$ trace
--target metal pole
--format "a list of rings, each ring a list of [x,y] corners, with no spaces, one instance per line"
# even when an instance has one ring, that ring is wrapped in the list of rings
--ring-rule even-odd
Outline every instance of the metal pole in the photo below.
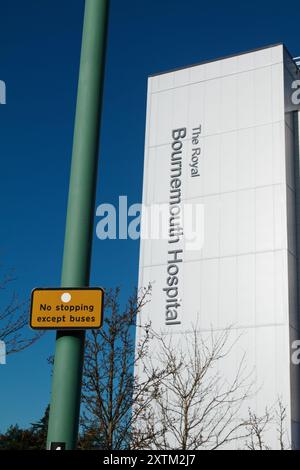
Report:
[[[98,151],[98,140],[101,112],[104,72],[109,0],[86,0],[85,7],[82,43],[78,89],[73,147],[66,226],[61,286],[66,287],[83,287],[89,285],[90,266],[95,200]],[[53,442],[65,443],[66,451],[76,448],[78,431],[85,334],[85,331],[58,331],[57,335],[52,384],[52,390],[47,441],[47,450]]]

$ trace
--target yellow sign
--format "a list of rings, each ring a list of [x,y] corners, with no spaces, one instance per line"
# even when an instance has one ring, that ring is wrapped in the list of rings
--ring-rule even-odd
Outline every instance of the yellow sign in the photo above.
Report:
[[[31,309],[30,324],[31,328],[36,329],[98,329],[102,326],[103,312],[103,303],[104,291],[100,288],[61,288],[57,289],[47,288],[37,288],[32,291],[31,300]]]

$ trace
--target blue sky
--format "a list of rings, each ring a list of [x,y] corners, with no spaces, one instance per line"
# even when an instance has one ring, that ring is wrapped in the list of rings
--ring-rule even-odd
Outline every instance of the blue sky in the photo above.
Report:
[[[13,287],[21,299],[28,300],[32,287],[59,286],[63,244],[79,59],[84,0],[69,0],[0,0],[0,79],[7,83],[7,104],[0,108],[0,268],[3,273],[13,268],[16,278]],[[283,41],[293,55],[300,55],[298,4],[294,0],[288,3],[271,1],[247,2],[218,0],[211,2],[196,0],[111,0],[111,7],[97,197],[97,205],[103,202],[116,204],[120,195],[127,195],[129,203],[141,202],[147,75]],[[42,340],[28,350],[10,357],[6,366],[0,366],[0,431],[5,430],[10,423],[24,426],[39,419],[49,401],[50,389],[50,370],[46,359],[54,351],[54,333],[47,333]],[[94,237],[91,283],[95,285],[108,286],[122,285],[125,296],[137,285],[139,242],[130,240],[101,241]],[[0,308],[5,304],[6,294],[0,294]]]

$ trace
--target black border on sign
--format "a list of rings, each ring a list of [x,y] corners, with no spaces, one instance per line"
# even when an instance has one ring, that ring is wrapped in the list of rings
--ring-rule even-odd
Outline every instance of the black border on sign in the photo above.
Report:
[[[67,287],[61,288],[63,287],[53,288],[55,287],[48,288],[42,287],[44,288],[34,288],[31,292],[30,320],[30,328],[34,330],[48,330],[67,331],[71,331],[75,330],[80,331],[96,329],[100,329],[103,324],[103,319],[104,301],[103,303],[105,293],[104,289],[100,287]],[[101,322],[99,326],[75,327],[65,327],[61,328],[53,327],[32,327],[32,317],[33,297],[35,291],[53,291],[51,290],[59,291],[76,291],[93,290],[102,291],[102,299],[100,317]]]

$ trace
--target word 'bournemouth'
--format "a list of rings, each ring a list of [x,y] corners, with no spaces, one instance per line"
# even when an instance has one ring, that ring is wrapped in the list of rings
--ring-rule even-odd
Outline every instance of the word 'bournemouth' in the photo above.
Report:
[[[165,320],[167,326],[182,324],[178,318],[178,310],[180,306],[178,297],[179,289],[179,264],[183,261],[180,256],[184,250],[176,249],[174,245],[179,243],[183,235],[182,220],[182,208],[181,210],[182,194],[181,190],[182,184],[182,167],[183,145],[183,139],[187,136],[186,128],[172,130],[172,149],[170,165],[170,182],[169,205],[169,236],[168,243],[171,244],[173,249],[168,251],[167,272],[168,276],[166,280],[167,287],[163,289],[166,295]]]

